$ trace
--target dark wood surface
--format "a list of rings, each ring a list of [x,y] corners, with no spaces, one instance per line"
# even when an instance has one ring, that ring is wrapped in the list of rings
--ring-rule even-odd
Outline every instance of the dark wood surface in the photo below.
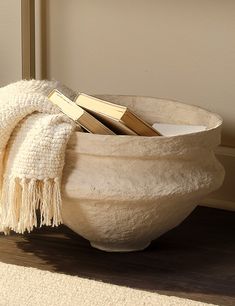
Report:
[[[129,253],[107,253],[92,248],[86,240],[80,237],[64,226],[57,228],[40,228],[30,234],[22,235],[13,234],[9,236],[0,235],[0,261],[7,263],[25,266],[93,279],[115,284],[152,291],[164,294],[177,296],[205,302],[210,302],[219,305],[235,305],[235,213],[221,210],[198,207],[182,224],[153,242],[145,251]]]

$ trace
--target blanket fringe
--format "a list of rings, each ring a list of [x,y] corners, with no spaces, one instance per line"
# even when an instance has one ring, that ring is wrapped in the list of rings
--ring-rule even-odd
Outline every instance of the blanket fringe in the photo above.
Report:
[[[6,234],[9,234],[11,230],[21,234],[26,231],[31,232],[34,227],[38,226],[37,214],[36,213],[38,209],[40,212],[40,226],[45,225],[57,226],[62,223],[61,208],[62,201],[60,191],[60,179],[58,178],[40,180],[24,178],[4,178],[2,182],[0,204],[0,230]]]

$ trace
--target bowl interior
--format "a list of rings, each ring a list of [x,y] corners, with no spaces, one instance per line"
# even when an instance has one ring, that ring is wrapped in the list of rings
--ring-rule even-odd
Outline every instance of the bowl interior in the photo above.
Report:
[[[180,102],[167,100],[159,98],[144,97],[138,96],[112,95],[94,95],[98,98],[103,99],[107,101],[126,106],[132,110],[138,115],[145,120],[151,125],[156,122],[161,123],[184,124],[189,125],[204,125],[209,129],[214,128],[222,124],[222,118],[216,114],[201,108],[197,106],[185,104]]]
[[[202,125],[206,126],[206,130],[190,134],[170,136],[152,137],[146,137],[119,135],[103,135],[78,132],[73,133],[68,144],[67,149],[76,151],[77,153],[108,156],[138,156],[150,156],[159,154],[162,155],[164,151],[164,146],[167,151],[171,147],[175,147],[176,151],[182,149],[182,140],[185,146],[192,146],[192,144],[205,147],[216,147],[220,142],[220,127],[222,124],[222,118],[216,114],[196,106],[188,105],[180,102],[148,97],[117,95],[94,95],[98,98],[125,106],[132,110],[144,120],[150,124],[159,123],[185,124],[188,125]]]

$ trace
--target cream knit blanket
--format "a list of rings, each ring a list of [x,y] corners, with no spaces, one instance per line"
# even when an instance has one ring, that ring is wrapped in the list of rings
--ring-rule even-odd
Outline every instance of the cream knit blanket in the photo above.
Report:
[[[27,230],[29,233],[37,224],[37,219],[36,210],[39,209],[41,217],[40,225],[48,225],[57,226],[62,222],[61,213],[61,200],[60,187],[66,146],[71,134],[75,128],[74,124],[53,105],[47,98],[47,94],[53,89],[59,85],[57,82],[30,80],[32,81],[21,81],[7,86],[0,89],[0,230],[6,234],[13,230],[18,233],[22,233]]]

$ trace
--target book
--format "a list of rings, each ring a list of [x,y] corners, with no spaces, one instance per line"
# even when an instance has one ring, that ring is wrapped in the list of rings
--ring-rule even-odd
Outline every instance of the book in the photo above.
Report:
[[[164,136],[173,136],[187,134],[194,133],[206,130],[206,126],[198,125],[185,125],[177,124],[159,123],[154,123],[153,126],[154,127]]]
[[[141,119],[129,109],[127,107],[116,104],[93,97],[83,93],[79,93],[74,102],[79,106],[83,108],[89,112],[111,128],[115,130],[119,134],[136,135],[145,136],[160,136],[161,134],[147,123]]]
[[[94,134],[111,135],[115,135],[115,133],[90,114],[67,97],[64,95],[59,91],[55,89],[48,96],[48,98],[51,102],[59,107],[61,111],[76,123],[81,126],[87,131]]]

